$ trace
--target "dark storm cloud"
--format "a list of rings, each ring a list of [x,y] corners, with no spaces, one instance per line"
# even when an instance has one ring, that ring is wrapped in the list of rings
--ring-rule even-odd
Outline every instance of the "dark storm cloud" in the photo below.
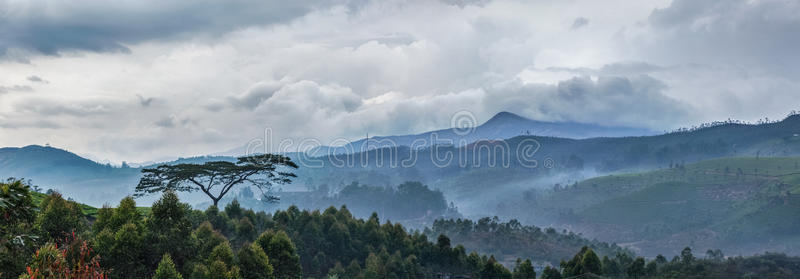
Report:
[[[588,25],[589,21],[587,18],[581,17],[579,17],[574,20],[572,25],[571,28],[572,30],[576,30],[585,26]]]
[[[706,1],[684,0],[675,0],[666,8],[653,10],[648,20],[656,38],[652,46],[641,49],[660,57],[664,62],[681,63],[732,64],[766,71],[785,76],[795,76],[800,73],[800,68],[796,67],[800,61],[800,56],[796,53],[800,46],[800,1],[765,0],[759,1],[735,0],[712,0]]]
[[[287,21],[303,15],[319,6],[337,4],[339,1],[270,1],[248,0],[220,1],[205,0],[195,1],[135,1],[115,2],[93,1],[62,2],[58,1],[30,1],[0,2],[0,33],[0,57],[9,54],[11,49],[19,49],[33,53],[56,55],[63,51],[76,50],[99,52],[130,52],[126,45],[151,40],[169,39],[186,34],[196,34],[219,35],[240,28],[258,25],[267,25]]]

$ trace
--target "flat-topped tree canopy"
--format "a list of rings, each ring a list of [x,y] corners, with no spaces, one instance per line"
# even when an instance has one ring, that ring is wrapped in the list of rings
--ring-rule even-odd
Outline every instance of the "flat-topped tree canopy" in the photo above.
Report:
[[[242,157],[238,158],[237,162],[221,161],[213,161],[200,164],[189,164],[161,165],[155,168],[146,168],[142,170],[143,176],[136,187],[134,196],[139,197],[149,194],[166,191],[180,191],[184,192],[201,191],[211,198],[215,206],[234,187],[247,182],[260,190],[267,201],[274,202],[279,198],[267,194],[273,185],[290,183],[292,178],[297,176],[290,171],[299,167],[287,156],[273,154],[262,154]]]

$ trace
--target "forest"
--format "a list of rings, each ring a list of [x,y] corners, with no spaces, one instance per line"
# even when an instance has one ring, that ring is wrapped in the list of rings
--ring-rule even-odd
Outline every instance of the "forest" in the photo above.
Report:
[[[660,255],[649,261],[609,244],[587,242],[573,257],[565,256],[541,269],[533,264],[558,258],[543,251],[534,258],[519,258],[504,264],[492,254],[475,252],[488,249],[471,243],[478,240],[452,241],[456,239],[469,239],[471,234],[491,234],[488,238],[500,247],[523,243],[529,235],[545,244],[557,246],[577,237],[571,234],[562,235],[549,228],[544,232],[537,228],[520,226],[517,222],[499,223],[495,220],[439,220],[431,229],[410,231],[401,225],[390,221],[381,222],[377,213],[366,219],[355,218],[346,206],[310,211],[291,207],[271,213],[244,209],[235,201],[220,209],[213,205],[202,211],[182,202],[174,192],[166,190],[151,207],[138,207],[134,198],[126,197],[114,207],[93,208],[64,197],[56,191],[46,194],[36,192],[24,181],[10,180],[0,185],[0,213],[3,219],[0,252],[1,278],[511,278],[571,278],[575,276],[607,276],[617,278],[727,278],[758,274],[768,278],[778,276],[789,277],[800,274],[800,259],[777,254],[748,257],[725,257],[720,250],[709,250],[703,259],[693,256],[691,248],[686,248],[670,260]],[[466,248],[459,241],[476,248]]]

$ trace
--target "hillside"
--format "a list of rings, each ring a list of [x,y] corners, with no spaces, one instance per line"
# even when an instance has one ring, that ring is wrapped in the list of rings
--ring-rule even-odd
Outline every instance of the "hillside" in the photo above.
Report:
[[[800,212],[800,157],[781,158],[727,158],[710,160],[692,164],[677,164],[665,169],[648,172],[606,176],[589,179],[574,184],[558,185],[548,191],[531,191],[507,209],[506,214],[515,214],[509,208],[522,211],[534,211],[542,213],[526,220],[532,222],[555,222],[568,225],[593,237],[624,243],[647,254],[669,248],[676,249],[680,243],[701,245],[702,248],[722,248],[727,251],[738,252],[758,250],[789,251],[796,248],[800,223],[796,217]]]

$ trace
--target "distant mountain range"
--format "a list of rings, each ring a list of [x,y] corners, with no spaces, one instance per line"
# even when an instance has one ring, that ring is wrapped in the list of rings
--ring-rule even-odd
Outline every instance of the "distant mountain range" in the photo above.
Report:
[[[500,113],[467,135],[460,135],[449,129],[415,135],[390,137],[402,145],[435,132],[443,134],[440,138],[462,139],[473,144],[446,147],[438,150],[428,147],[412,150],[408,147],[382,148],[340,156],[335,159],[351,162],[348,166],[301,167],[297,170],[298,178],[289,189],[299,189],[327,184],[333,186],[357,181],[371,185],[397,185],[409,180],[417,180],[443,190],[450,199],[458,201],[459,197],[481,197],[485,189],[561,173],[569,173],[576,170],[597,174],[625,171],[630,169],[645,170],[666,166],[670,163],[691,162],[713,158],[736,156],[795,156],[800,154],[800,115],[794,115],[779,122],[756,125],[731,123],[724,123],[694,130],[670,133],[661,135],[574,139],[535,135],[539,131],[553,135],[631,135],[634,131],[647,132],[642,130],[615,128],[583,124],[556,124],[533,121],[508,113]],[[97,163],[61,149],[41,146],[29,146],[18,148],[0,148],[0,177],[28,178],[44,188],[58,189],[89,204],[98,206],[106,202],[115,202],[125,195],[131,194],[140,176],[140,167],[121,168]],[[511,164],[507,167],[494,167],[486,163],[489,157],[504,154],[487,154],[486,145],[508,144],[510,154],[506,154]],[[533,158],[540,163],[539,168],[532,169],[520,166],[516,151],[533,141],[539,145]],[[463,152],[465,167],[455,163],[444,166],[435,165],[429,158],[437,156],[436,152]],[[229,156],[205,156],[181,159],[166,163],[186,162],[198,163],[213,160],[234,160]],[[409,159],[411,155],[417,159],[412,166],[398,168],[390,161]],[[297,154],[286,154],[299,162],[302,158]],[[396,157],[377,155],[395,151]],[[330,156],[323,156],[316,159],[331,162]],[[483,140],[510,137],[499,141]],[[531,129],[531,135],[526,134],[527,127]]]
[[[323,146],[315,148],[307,152],[312,156],[321,156],[333,154],[351,154],[376,148],[406,146],[417,148],[429,147],[434,144],[445,145],[461,146],[484,140],[503,140],[522,135],[579,139],[603,137],[621,137],[654,135],[658,132],[643,128],[612,126],[572,122],[548,122],[532,120],[510,112],[503,111],[495,115],[483,124],[472,127],[443,129],[416,134],[385,136],[374,136],[354,141],[342,146]],[[231,150],[213,155],[236,156],[247,154],[246,147],[244,146]]]

